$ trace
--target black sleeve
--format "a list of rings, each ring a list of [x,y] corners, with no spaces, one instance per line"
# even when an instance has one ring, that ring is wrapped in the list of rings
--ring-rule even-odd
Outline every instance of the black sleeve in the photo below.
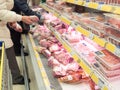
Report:
[[[36,15],[39,19],[41,16],[41,15],[37,13],[30,9],[30,8],[25,0],[14,0],[14,4],[20,11],[24,13],[24,14],[29,16],[30,15]]]

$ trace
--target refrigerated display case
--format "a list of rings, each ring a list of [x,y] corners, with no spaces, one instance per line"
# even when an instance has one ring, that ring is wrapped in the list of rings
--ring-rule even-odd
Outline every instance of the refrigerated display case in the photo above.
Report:
[[[40,7],[44,8],[47,11],[51,13],[61,20],[63,22],[75,28],[75,30],[79,32],[93,41],[99,45],[103,47],[111,53],[112,53],[119,58],[120,58],[120,48],[109,40],[103,37],[99,37],[101,36],[101,33],[96,33],[100,31],[98,29],[97,31],[94,27],[93,29],[94,26],[90,27],[92,26],[87,25],[72,19],[68,16],[70,16],[70,14],[68,11],[67,13],[63,11],[59,10],[53,6],[51,6],[47,4],[40,4]],[[62,44],[65,49],[71,54],[75,61],[77,61],[80,66],[82,67],[85,72],[90,75],[91,79],[102,89],[100,90],[117,90],[119,87],[120,80],[114,81],[112,81],[112,82],[106,79],[103,73],[107,69],[105,69],[99,65],[101,65],[101,63],[96,63],[92,66],[87,62],[86,62],[85,58],[84,58],[78,54],[74,48],[66,41],[68,40],[63,39],[63,36],[62,36],[56,31],[54,29],[51,25],[46,26],[52,31],[55,36]],[[40,73],[41,71],[41,76],[43,78],[42,82],[44,82],[45,90],[53,89],[58,90],[69,90],[67,89],[69,88],[65,89],[65,87],[73,88],[78,88],[82,90],[80,85],[65,85],[64,83],[60,83],[57,79],[53,78],[52,73],[51,73],[49,68],[47,65],[47,60],[45,60],[44,56],[42,56],[36,52],[35,47],[37,44],[38,46],[38,41],[37,43],[35,39],[34,41],[31,35],[30,35],[26,37],[29,42],[27,43],[31,43],[28,48],[33,50],[29,52],[34,52],[35,57],[37,61],[35,61],[35,58],[33,62],[37,63],[37,64],[33,66],[36,67],[38,63],[38,66],[36,70],[38,70]],[[91,8],[103,11],[110,12],[117,14],[119,14],[118,10],[119,6],[109,5],[105,3],[101,5],[100,3],[96,2],[92,2],[80,0],[62,0],[68,3],[76,4],[82,6]],[[96,52],[96,56],[97,54],[99,57],[100,52]],[[102,71],[101,69],[101,67],[103,70],[103,72],[99,72]],[[38,76],[37,76],[36,81],[38,77],[39,79],[40,77]],[[38,68],[40,68],[40,71],[39,70]],[[88,87],[87,90],[89,90]],[[98,28],[97,26],[96,28]],[[33,58],[32,56],[31,58]],[[36,73],[36,71],[34,72]],[[60,8],[61,10],[61,7]],[[82,16],[81,17],[82,19]],[[103,36],[103,33],[102,34]],[[119,43],[119,40],[118,41]]]

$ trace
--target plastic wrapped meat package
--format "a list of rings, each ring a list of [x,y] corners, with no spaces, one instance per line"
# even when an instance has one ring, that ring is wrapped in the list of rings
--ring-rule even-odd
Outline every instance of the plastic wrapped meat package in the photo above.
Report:
[[[96,29],[96,31],[101,32],[107,33],[105,31],[106,24],[105,26],[104,22],[99,22],[93,19],[89,18],[82,18],[80,21],[87,25],[88,27],[92,27],[92,29]]]
[[[74,83],[74,84],[82,82],[87,82],[91,79],[90,78],[86,76],[85,72],[83,70],[79,70],[75,72],[69,72],[69,75],[59,78],[59,79],[61,82],[70,83]]]
[[[81,34],[75,31],[71,31],[71,33],[67,34],[68,33],[64,34],[64,35],[66,39],[66,41],[67,39],[69,43],[76,43],[80,41],[81,39],[82,41],[82,37]]]
[[[94,51],[96,51],[96,49],[90,46],[88,44],[87,45],[85,41],[81,42],[76,45],[74,45],[75,50],[80,54],[81,57],[84,58],[89,63],[91,64],[91,63],[94,63],[95,62],[95,55],[94,55]],[[92,49],[89,48],[92,48]],[[94,49],[92,50],[92,49]]]
[[[106,27],[105,30],[106,31],[108,35],[115,37],[119,39],[120,37],[120,31],[119,31],[114,28],[110,27]]]
[[[108,23],[112,26],[116,28],[120,31],[120,15],[119,15],[108,13],[103,14],[107,17],[106,18],[107,23]]]
[[[90,63],[95,63],[95,61],[96,63],[95,56],[94,52],[97,51],[98,51],[95,47],[90,44],[89,42],[84,41],[81,43],[84,48],[82,53],[81,56],[82,57],[89,63],[92,64]],[[81,47],[82,46],[78,47],[81,48]]]
[[[118,47],[119,49],[120,47],[120,39],[117,38],[117,39],[113,37],[109,36],[108,36],[107,40]]]
[[[92,28],[88,29],[89,31],[98,36],[101,38],[105,38],[106,39],[108,35],[107,34],[104,30],[101,29],[101,30],[94,28],[90,27]]]
[[[99,71],[101,72],[105,75],[106,79],[108,79],[110,81],[117,80],[115,79],[120,79],[120,68],[115,70],[110,70],[105,67],[102,63],[98,62],[97,63],[99,66]]]
[[[120,0],[90,0],[88,1],[96,2],[102,4],[106,4],[115,5],[119,5],[120,4]]]
[[[101,50],[101,55],[100,53],[96,53],[96,59],[97,57],[96,61],[97,60],[104,65],[107,69],[111,70],[115,70],[120,68],[120,58],[116,56],[107,50],[105,49],[103,50]]]

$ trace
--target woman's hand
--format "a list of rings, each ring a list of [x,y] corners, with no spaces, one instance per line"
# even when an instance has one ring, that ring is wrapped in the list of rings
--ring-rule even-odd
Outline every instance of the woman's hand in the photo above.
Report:
[[[16,22],[12,22],[7,24],[16,31],[18,32],[22,32],[22,27]]]
[[[32,24],[33,22],[30,16],[22,16],[22,21],[27,24]]]
[[[34,22],[38,22],[39,20],[39,18],[37,16],[33,15],[34,16],[30,16],[31,20]]]
[[[34,16],[22,16],[22,21],[27,24],[31,24],[35,22],[38,22],[39,20],[39,18],[38,17],[33,15]]]

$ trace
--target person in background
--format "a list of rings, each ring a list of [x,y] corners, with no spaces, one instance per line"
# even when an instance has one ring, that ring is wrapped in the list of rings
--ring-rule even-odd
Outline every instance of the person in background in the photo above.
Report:
[[[37,16],[36,18],[35,16],[34,19],[29,16],[22,16],[18,14],[14,13],[16,12],[10,11],[13,7],[14,3],[14,1],[12,0],[0,0],[0,41],[4,41],[5,43],[5,45],[6,55],[8,59],[8,63],[11,71],[12,76],[13,84],[24,84],[24,78],[20,73],[20,72],[16,59],[13,46],[13,43],[11,39],[10,32],[7,27],[7,22],[9,26],[10,24],[10,27],[14,28],[15,30],[21,32],[22,30],[22,28],[15,22],[19,22],[22,21],[28,24],[32,24],[33,22],[38,20]]]
[[[27,3],[27,0],[14,0],[14,8],[11,10],[14,11],[18,14],[21,14],[21,12],[25,14],[26,15],[30,16],[31,15],[35,15],[36,16],[41,20],[42,20],[42,16],[39,14],[30,9],[30,8]],[[20,43],[21,39],[21,34],[23,33],[18,32],[13,29],[9,27],[10,28],[11,38],[14,44],[14,47],[16,56],[20,56],[21,54],[21,46],[24,46]],[[24,52],[24,55],[26,56],[29,54],[26,52]],[[23,32],[27,32],[29,31],[23,30]]]

